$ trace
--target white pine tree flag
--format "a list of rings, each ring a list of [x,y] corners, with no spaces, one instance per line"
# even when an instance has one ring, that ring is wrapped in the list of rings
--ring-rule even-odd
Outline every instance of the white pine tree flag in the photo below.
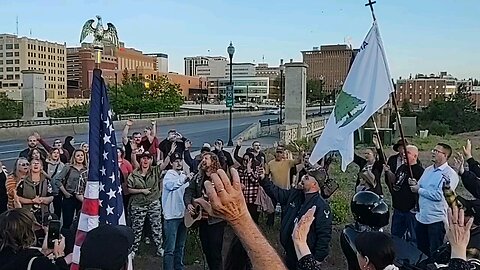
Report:
[[[311,164],[314,164],[329,152],[336,150],[340,152],[342,159],[342,170],[345,171],[348,164],[352,163],[354,156],[354,131],[363,126],[372,115],[388,102],[390,94],[394,90],[384,49],[377,22],[375,21],[367,35],[353,63],[342,90],[339,95],[336,101],[335,107],[327,123],[321,136],[317,142],[309,160]]]

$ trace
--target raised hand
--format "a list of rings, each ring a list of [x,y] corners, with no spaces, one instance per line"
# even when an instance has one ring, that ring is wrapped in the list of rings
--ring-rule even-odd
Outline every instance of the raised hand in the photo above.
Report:
[[[133,120],[129,119],[128,121],[127,119],[126,125],[130,127],[131,126],[133,125]]]
[[[463,147],[463,152],[466,158],[467,159],[472,158],[472,145],[470,139],[467,139],[466,145],[464,146]]]
[[[205,187],[209,202],[201,198],[194,200],[198,203],[212,216],[220,217],[228,222],[232,225],[236,225],[241,219],[249,215],[244,197],[242,193],[242,189],[238,172],[233,168],[230,170],[232,178],[232,185],[229,178],[225,172],[221,169],[211,175],[211,181],[205,181]]]

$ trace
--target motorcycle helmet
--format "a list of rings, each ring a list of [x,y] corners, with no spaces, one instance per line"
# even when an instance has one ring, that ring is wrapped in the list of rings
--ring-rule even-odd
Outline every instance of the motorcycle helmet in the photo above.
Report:
[[[389,207],[380,196],[370,191],[360,191],[353,196],[351,203],[351,210],[353,214],[354,218],[357,223],[371,227],[373,229],[379,229],[389,224]]]

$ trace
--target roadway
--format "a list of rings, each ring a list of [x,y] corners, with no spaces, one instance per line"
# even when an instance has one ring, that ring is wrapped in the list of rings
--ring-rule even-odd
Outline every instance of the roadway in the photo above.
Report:
[[[168,130],[175,129],[185,137],[189,139],[193,142],[193,150],[199,150],[204,142],[208,142],[213,145],[214,140],[218,138],[223,139],[226,145],[228,141],[228,134],[229,122],[228,118],[222,120],[206,121],[166,125],[157,127],[158,132],[158,136],[161,140],[166,137]],[[11,171],[14,163],[20,151],[26,148],[26,138],[19,138],[14,140],[6,141],[0,143],[0,159],[9,171]],[[279,117],[276,115],[262,115],[262,116],[239,118],[234,118],[232,124],[232,138],[239,134],[253,123],[257,123],[259,120],[274,119]],[[88,142],[88,133],[74,135],[76,147],[83,142]],[[121,144],[121,132],[124,126],[115,126],[116,132],[117,143]],[[56,137],[48,134],[40,134],[50,145]],[[142,129],[131,129],[130,134],[134,131],[142,131]]]

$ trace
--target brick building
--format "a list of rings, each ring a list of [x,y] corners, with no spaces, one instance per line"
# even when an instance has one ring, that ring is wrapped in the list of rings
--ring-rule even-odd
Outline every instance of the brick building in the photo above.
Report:
[[[324,83],[323,90],[327,95],[340,90],[347,76],[351,63],[352,59],[358,50],[353,49],[347,45],[322,45],[320,48],[316,47],[309,51],[302,51],[303,58],[303,62],[308,65],[307,72],[307,79],[311,79],[322,80]]]
[[[437,98],[446,98],[457,92],[457,80],[443,71],[440,75],[430,74],[431,75],[417,74],[414,78],[404,79],[400,78],[396,84],[396,91],[397,101],[400,107],[405,100],[409,101],[413,106],[416,109],[427,107],[431,101]]]

